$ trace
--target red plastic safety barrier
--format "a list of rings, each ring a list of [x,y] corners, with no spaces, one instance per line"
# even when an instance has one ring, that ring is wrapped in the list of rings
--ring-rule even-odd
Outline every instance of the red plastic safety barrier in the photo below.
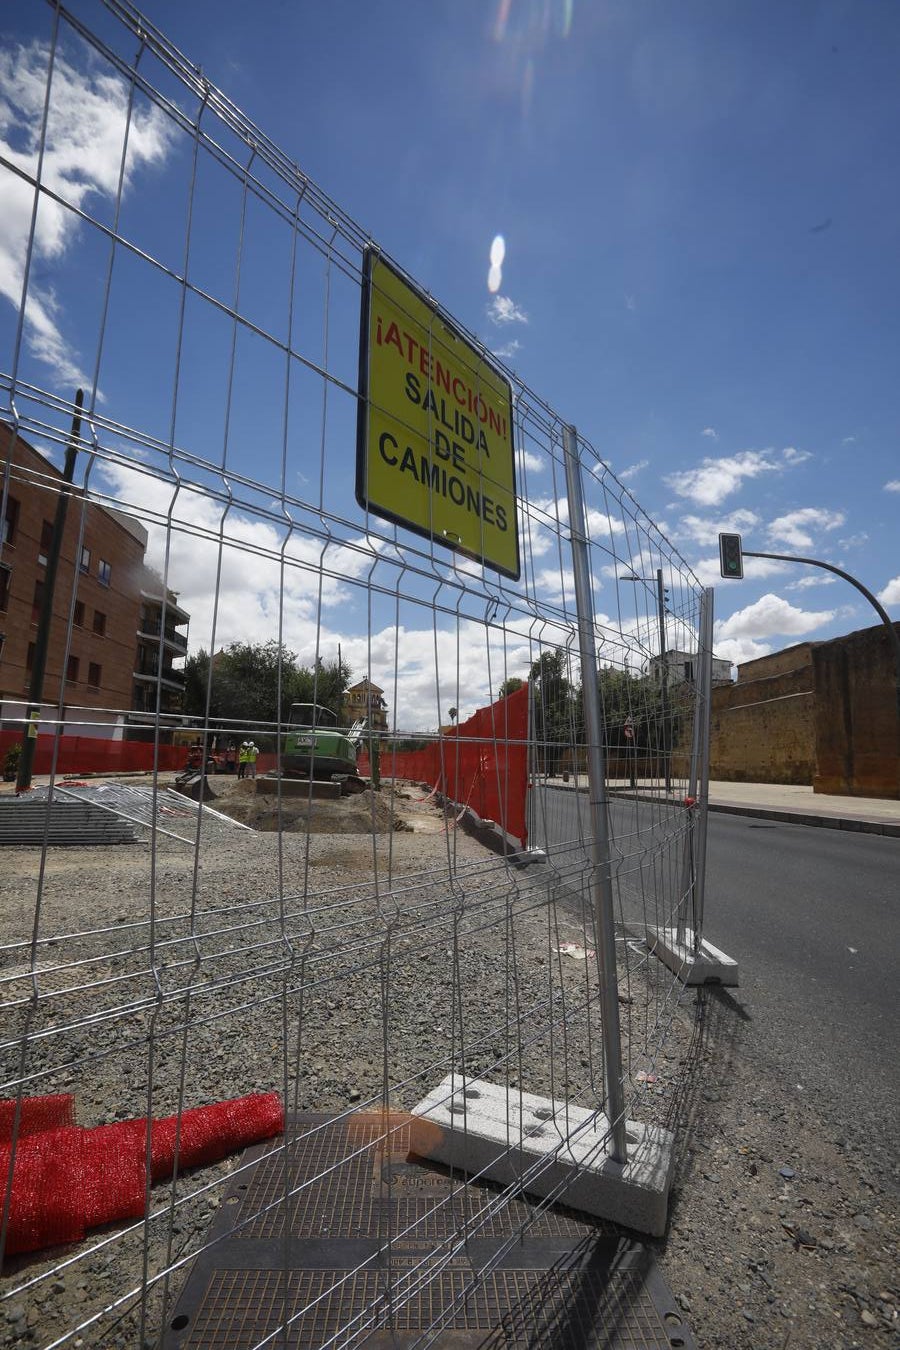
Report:
[[[73,1105],[71,1096],[23,1099],[14,1165],[6,1248],[7,1254],[25,1252],[80,1239],[88,1229],[106,1223],[143,1216],[146,1196],[147,1119],[135,1119],[84,1130],[71,1124]],[[183,1112],[179,1122],[177,1115],[150,1123],[151,1181],[160,1181],[172,1175],[177,1161],[178,1171],[218,1161],[229,1153],[284,1132],[284,1111],[278,1094],[256,1094]],[[0,1185],[6,1190],[12,1156],[11,1140],[16,1102],[0,1102]]]
[[[116,740],[89,736],[59,736],[58,741],[59,750],[56,759],[56,772],[60,775],[103,773],[149,772],[154,768],[154,747],[152,743]],[[53,767],[54,747],[58,739],[51,735],[38,735],[33,768],[35,774],[49,774]],[[157,762],[160,771],[170,771],[184,769],[189,751],[183,746],[160,745]],[[0,761],[12,744],[21,744],[21,732],[0,732]]]
[[[528,687],[524,687],[483,709],[423,750],[411,752],[383,752],[380,759],[380,775],[428,782],[452,801],[472,808],[483,819],[493,820],[509,835],[527,844],[526,797],[528,777]],[[370,771],[368,757],[360,756],[359,771],[364,774]]]

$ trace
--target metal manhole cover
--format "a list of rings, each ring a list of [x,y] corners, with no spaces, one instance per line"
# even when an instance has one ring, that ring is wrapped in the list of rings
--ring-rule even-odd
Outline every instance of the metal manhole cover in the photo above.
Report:
[[[445,1350],[499,1350],[503,1347],[555,1350],[694,1350],[695,1344],[647,1248],[615,1230],[562,1209],[536,1211],[525,1199],[502,1200],[497,1188],[465,1183],[459,1175],[413,1159],[409,1117],[391,1116],[387,1136],[384,1116],[356,1116],[337,1120],[309,1112],[291,1121],[286,1138],[247,1151],[162,1337],[163,1350],[253,1350],[264,1345],[316,1350],[324,1346],[403,1350],[422,1344]]]

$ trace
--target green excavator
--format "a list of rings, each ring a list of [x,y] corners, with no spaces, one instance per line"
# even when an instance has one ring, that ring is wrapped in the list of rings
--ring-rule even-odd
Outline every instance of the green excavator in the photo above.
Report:
[[[366,785],[357,775],[357,754],[367,723],[367,718],[358,719],[350,728],[339,727],[336,713],[320,705],[307,703],[296,703],[291,706],[281,762],[282,771],[287,777],[326,780],[338,777],[360,785],[359,791]]]

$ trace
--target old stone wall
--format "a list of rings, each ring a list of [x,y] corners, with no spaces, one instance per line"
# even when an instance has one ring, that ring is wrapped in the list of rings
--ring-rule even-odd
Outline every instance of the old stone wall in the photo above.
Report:
[[[710,748],[710,775],[713,780],[805,784],[812,783],[815,766],[815,724],[813,674],[808,642],[783,652],[740,665],[738,683],[713,688],[712,697]],[[673,759],[673,772],[687,775],[689,745],[683,741]]]
[[[881,624],[827,642],[802,644],[741,665],[737,683],[712,690],[710,773],[713,780],[811,784],[816,792],[890,798],[900,798],[900,736],[897,725],[894,656],[886,630]],[[673,755],[673,773],[687,777],[690,747],[684,737]]]
[[[771,677],[802,668],[811,666],[811,650],[814,643],[804,642],[765,656],[756,658],[738,665],[738,684]]]
[[[816,792],[887,798],[900,798],[900,771],[893,648],[883,624],[814,646],[812,657],[816,697],[815,721],[817,767],[812,783]]]

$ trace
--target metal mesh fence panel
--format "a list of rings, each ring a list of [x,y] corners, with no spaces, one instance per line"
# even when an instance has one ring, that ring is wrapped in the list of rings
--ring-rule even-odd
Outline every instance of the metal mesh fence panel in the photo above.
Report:
[[[580,662],[562,418],[512,374],[520,575],[513,578],[359,507],[351,489],[358,414],[360,308],[368,237],[129,4],[47,6],[45,39],[19,57],[30,77],[9,96],[28,148],[2,155],[5,190],[22,223],[13,294],[3,312],[3,552],[9,578],[2,731],[4,749],[20,737],[29,706],[28,640],[12,641],[16,602],[28,626],[42,596],[17,590],[61,495],[68,499],[35,764],[45,805],[35,842],[4,850],[0,928],[1,1094],[10,1106],[3,1177],[5,1337],[49,1344],[147,1345],[175,1331],[185,1344],[357,1344],[372,1328],[411,1327],[402,1310],[415,1305],[423,1345],[487,1282],[521,1234],[550,1224],[548,1205],[567,1201],[565,1179],[540,1200],[521,1198],[568,1149],[567,1108],[607,1109]],[[682,985],[649,954],[647,932],[677,923],[685,902],[691,808],[684,805],[694,717],[699,588],[689,569],[586,440],[579,441],[606,770],[624,1102],[629,1120],[664,1121],[689,1033],[676,1014]],[[404,1209],[404,1179],[387,1164],[415,1106],[449,1074],[500,1083],[512,1104],[528,1091],[563,1103],[547,1154],[492,1189],[453,1185],[422,1212]],[[351,669],[366,713],[375,699],[386,729],[357,747],[370,784],[360,794],[325,803],[280,776],[299,661],[309,676],[303,698],[324,704]],[[173,1312],[188,1270],[233,1234],[272,1242],[274,1323],[247,1321],[221,1341]],[[242,1206],[238,1158],[183,1149],[195,1109],[274,1094],[296,1124],[274,1147],[274,1181]],[[335,1284],[293,1278],[296,1238],[327,1232],[362,1174],[379,1177],[367,1220],[376,1239]],[[65,1231],[72,1244],[17,1257],[24,1218],[16,1171],[32,1158],[31,1208],[54,1189],[82,1218]],[[102,111],[115,146],[102,173],[60,161],[60,130],[77,98]],[[116,1212],[90,1205],[112,1170],[91,1131],[123,1121],[141,1191]],[[28,1145],[30,1098],[73,1098],[72,1159],[66,1168]],[[131,843],[57,837],[57,809],[84,803],[132,824]],[[191,802],[170,792],[174,772],[193,754],[216,798]],[[40,276],[55,235],[71,238],[71,263],[56,271],[52,307]],[[126,767],[144,776],[99,789],[64,776]],[[249,739],[259,747],[253,774],[213,774]],[[174,1131],[169,1173],[154,1167],[155,1121]],[[521,727],[495,711],[521,684]],[[234,643],[258,653],[234,687]],[[71,437],[74,383],[86,393],[79,435]],[[69,442],[78,453],[71,484],[57,468]],[[79,313],[77,344],[64,342],[61,315]],[[521,1111],[508,1139],[511,1158],[526,1131]],[[193,710],[189,741],[181,745],[184,696]],[[428,1295],[450,1271],[453,1298]],[[147,192],[166,199],[166,211],[144,211]]]

